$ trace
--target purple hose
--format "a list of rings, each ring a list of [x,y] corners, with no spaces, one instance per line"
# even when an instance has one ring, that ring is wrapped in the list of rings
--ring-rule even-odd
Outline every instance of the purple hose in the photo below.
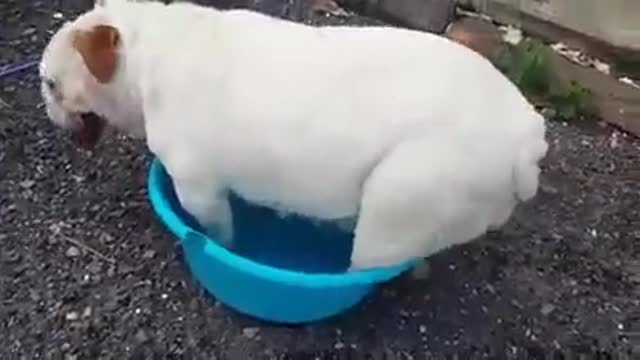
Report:
[[[33,61],[27,62],[22,64],[12,65],[6,65],[2,67],[0,67],[0,78],[16,73],[20,71],[26,70],[39,64],[39,60],[35,60]]]

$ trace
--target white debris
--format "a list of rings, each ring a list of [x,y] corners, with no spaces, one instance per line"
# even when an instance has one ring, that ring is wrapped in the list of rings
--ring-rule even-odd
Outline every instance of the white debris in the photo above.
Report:
[[[512,45],[517,45],[521,42],[523,38],[522,31],[518,28],[517,28],[510,25],[506,26],[501,26],[500,29],[503,33],[502,37],[503,41]]]
[[[78,320],[79,316],[80,315],[76,312],[70,312],[66,314],[65,318],[69,321],[73,321]]]
[[[53,14],[53,18],[56,19],[58,19],[59,20],[64,18],[64,15],[60,12],[56,12]]]
[[[575,49],[569,48],[566,44],[562,43],[557,43],[551,45],[552,50],[563,56],[569,60],[580,65],[587,67],[591,66],[592,62],[582,51]]]
[[[86,177],[79,175],[71,175],[71,178],[77,183],[81,183],[85,181],[86,179]]]
[[[251,339],[255,338],[258,334],[260,329],[255,327],[247,327],[242,330],[243,334],[246,338]]]
[[[580,50],[574,49],[569,48],[566,44],[562,43],[557,43],[551,45],[552,50],[576,64],[586,67],[590,67],[595,69],[609,76],[611,72],[611,66],[608,64],[598,59],[589,56]]]
[[[35,181],[33,180],[24,180],[19,183],[20,187],[25,188],[23,189],[28,189],[34,186],[35,185]]]
[[[611,71],[611,66],[597,59],[594,59],[594,63],[593,64],[596,70],[597,70],[605,74],[610,75]]]
[[[67,257],[76,257],[80,255],[80,251],[77,247],[73,246],[70,246],[65,253]]]
[[[91,316],[92,314],[92,308],[89,306],[87,306],[83,311],[83,315],[82,313],[83,318],[87,318]]]
[[[619,145],[619,137],[617,132],[615,133],[613,133],[610,138],[610,144],[609,144],[611,148],[617,148]]]
[[[638,83],[631,79],[627,77],[621,77],[623,78],[619,78],[619,81],[623,83],[639,89],[640,89],[640,85]]]

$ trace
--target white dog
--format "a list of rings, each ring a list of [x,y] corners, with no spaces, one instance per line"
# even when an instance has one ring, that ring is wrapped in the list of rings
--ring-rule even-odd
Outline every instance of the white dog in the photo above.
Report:
[[[173,179],[181,205],[229,247],[232,240],[232,217],[227,197],[230,190],[251,202],[317,219],[332,220],[356,217],[352,269],[391,265],[433,253],[480,236],[490,228],[501,226],[510,216],[516,203],[533,198],[538,188],[539,162],[547,152],[544,120],[509,81],[480,55],[445,38],[421,32],[383,27],[312,27],[242,10],[221,11],[184,3],[169,5],[152,2],[111,1],[95,7],[55,33],[43,56],[41,73],[48,114],[57,125],[73,129],[87,145],[96,143],[105,124],[145,139],[151,151],[162,161]]]

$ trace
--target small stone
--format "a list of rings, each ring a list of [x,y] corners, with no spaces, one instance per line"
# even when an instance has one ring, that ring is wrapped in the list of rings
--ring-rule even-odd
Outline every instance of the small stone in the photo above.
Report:
[[[61,12],[57,12],[53,14],[53,18],[59,20],[64,18],[64,16]]]
[[[99,241],[102,243],[110,243],[114,241],[114,237],[108,233],[102,232],[99,237]]]
[[[40,294],[36,291],[32,289],[29,292],[30,299],[34,302],[38,302],[42,299],[41,298]]]
[[[92,308],[90,306],[86,306],[84,310],[82,316],[83,318],[87,318],[91,316],[92,314]]]
[[[551,304],[547,303],[548,304],[544,304],[541,309],[541,313],[545,316],[549,315],[550,314],[555,310],[555,306]]]
[[[135,334],[135,338],[138,342],[142,343],[146,343],[149,339],[148,335],[146,333],[143,329],[141,329]]]
[[[419,331],[421,334],[425,334],[427,330],[427,327],[424,325],[420,325],[419,327]]]
[[[36,29],[31,27],[26,29],[21,33],[26,36],[27,36],[32,34],[36,32]]]
[[[248,327],[250,328],[245,328],[242,330],[243,334],[246,338],[251,339],[255,338],[258,334],[260,330],[259,328],[253,327]]]
[[[506,47],[503,43],[503,35],[499,28],[489,22],[476,18],[467,17],[451,23],[447,31],[447,37],[474,50],[492,61],[500,55],[502,49]]]
[[[65,253],[67,257],[76,257],[80,255],[80,251],[77,247],[73,246],[70,246]]]
[[[31,180],[24,180],[19,183],[20,187],[21,187],[24,189],[28,189],[34,186],[35,185],[35,181]]]
[[[334,345],[334,349],[339,350],[343,349],[345,346],[345,344],[341,342],[338,342]]]
[[[521,310],[524,308],[518,301],[514,299],[514,300],[511,301],[512,306]]]
[[[86,179],[85,177],[78,175],[73,175],[71,176],[74,181],[78,183],[81,183],[85,181]]]
[[[69,321],[73,321],[78,320],[79,316],[77,312],[70,312],[66,314],[65,318]]]
[[[147,250],[143,253],[142,258],[145,259],[151,259],[155,256],[156,252],[153,250]]]

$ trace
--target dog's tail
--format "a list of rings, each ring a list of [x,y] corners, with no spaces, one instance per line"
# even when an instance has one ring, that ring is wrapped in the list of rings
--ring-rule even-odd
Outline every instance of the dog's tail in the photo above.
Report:
[[[545,157],[548,150],[548,144],[545,138],[546,129],[545,120],[542,116],[532,109],[532,118],[528,119],[527,130],[523,138],[519,152],[516,156],[513,173],[516,197],[521,201],[527,201],[535,196],[539,185],[540,165],[541,160]]]

